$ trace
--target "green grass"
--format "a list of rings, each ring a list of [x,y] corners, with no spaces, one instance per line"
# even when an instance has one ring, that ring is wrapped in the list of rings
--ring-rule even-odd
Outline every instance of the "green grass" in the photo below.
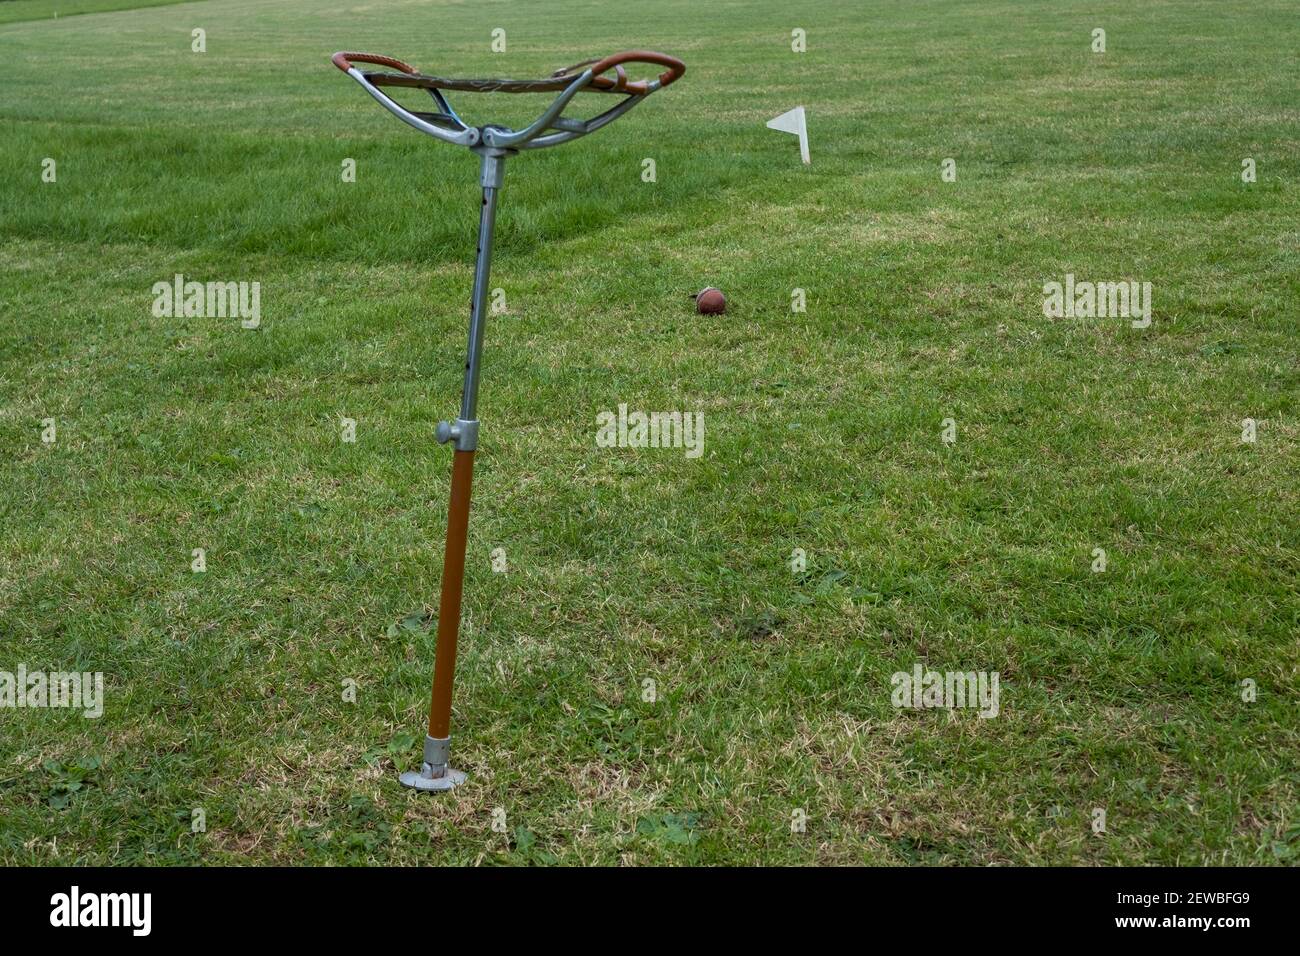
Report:
[[[0,24],[4,24],[25,21],[52,19],[87,14],[179,4],[187,0],[0,0]],[[192,5],[197,6],[196,0],[191,0]]]
[[[1011,2],[782,3],[326,3],[216,0],[0,27],[6,79],[0,170],[0,668],[104,671],[106,714],[0,709],[0,863],[1267,864],[1300,859],[1298,412],[1300,251],[1294,55],[1300,32],[1291,4]],[[430,676],[450,459],[432,427],[456,412],[478,199],[474,158],[408,131],[327,62],[334,49],[375,49],[445,73],[531,75],[629,45],[664,49],[688,61],[687,78],[588,140],[509,161],[493,279],[509,305],[489,326],[453,751],[470,784],[437,798],[401,790],[394,773],[417,762]],[[893,709],[889,676],[918,662],[935,669],[999,671],[1001,716]],[[1065,275],[1152,282],[1154,324],[1043,318],[1041,286]],[[595,414],[618,406],[705,412],[705,455],[595,447]],[[174,275],[262,284],[262,323],[152,316],[152,285]],[[762,122],[801,102],[808,108],[813,163]],[[464,95],[456,103],[478,121],[521,120],[535,103]],[[686,295],[710,283],[729,293],[726,316],[695,317]],[[492,28],[506,28],[509,53],[489,52]],[[340,441],[341,416],[358,420],[358,442]],[[808,53],[790,52],[791,28],[808,30]],[[191,549],[206,548],[208,572],[190,572]],[[794,287],[808,290],[807,314],[789,310]],[[790,572],[791,549],[807,550],[807,573]],[[207,53],[189,52],[193,28],[207,30]],[[1088,49],[1095,26],[1107,29],[1107,53]],[[1239,440],[1245,417],[1260,421],[1257,442]],[[1258,182],[1240,182],[1242,158],[1256,159]],[[492,573],[492,549],[505,548],[509,573]],[[340,182],[343,159],[357,159],[358,182]],[[957,183],[940,181],[943,158],[957,159]],[[640,181],[643,158],[656,159],[658,182]],[[57,183],[40,182],[44,158],[57,160]]]

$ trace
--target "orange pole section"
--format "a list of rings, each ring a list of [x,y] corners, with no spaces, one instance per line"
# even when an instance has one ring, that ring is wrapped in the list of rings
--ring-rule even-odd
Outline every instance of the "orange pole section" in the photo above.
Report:
[[[429,737],[449,738],[451,704],[461,611],[474,454],[473,450],[457,450],[454,454],[449,510],[436,646],[435,662],[428,730]]]

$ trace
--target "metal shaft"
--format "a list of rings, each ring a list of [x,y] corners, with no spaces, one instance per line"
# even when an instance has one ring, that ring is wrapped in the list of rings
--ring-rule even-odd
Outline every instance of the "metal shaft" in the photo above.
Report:
[[[470,323],[460,419],[470,421],[475,420],[483,337],[485,322],[497,198],[497,194],[502,182],[505,156],[505,150],[481,148],[481,166],[482,201]]]
[[[429,737],[440,742],[449,738],[452,695],[460,621],[472,480],[474,449],[458,447],[454,454],[451,488],[428,732]],[[476,407],[485,322],[497,197],[502,180],[505,150],[483,148],[477,151],[481,157],[482,203],[460,418],[462,423],[476,423]],[[432,766],[435,776],[447,767],[444,761],[441,767]]]

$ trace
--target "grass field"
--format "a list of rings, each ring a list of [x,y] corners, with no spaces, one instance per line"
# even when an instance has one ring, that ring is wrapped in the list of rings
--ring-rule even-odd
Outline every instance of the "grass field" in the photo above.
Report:
[[[105,713],[0,709],[0,863],[1293,864],[1300,860],[1300,521],[1297,517],[1300,271],[1299,21],[1290,2],[808,2],[502,3],[221,0],[63,16],[122,3],[0,2],[0,669],[103,671]],[[431,667],[450,463],[432,428],[457,410],[478,201],[475,158],[404,128],[328,63],[335,49],[374,49],[450,75],[532,75],[629,46],[662,49],[688,62],[685,79],[587,140],[508,161],[493,277],[508,307],[489,323],[453,750],[470,783],[436,798],[400,789],[394,774],[418,763]],[[999,673],[1001,713],[894,709],[889,676],[914,667]],[[596,447],[596,414],[618,407],[704,412],[705,452]],[[1152,322],[1044,317],[1043,284],[1065,277],[1151,282]],[[261,327],[231,319],[154,317],[152,288],[174,276],[261,283]],[[454,103],[475,122],[523,120],[537,103],[462,94]],[[763,122],[800,103],[808,109],[812,163]],[[688,294],[711,283],[729,294],[726,316],[694,316]],[[792,29],[807,30],[807,53],[791,52]]]
[[[48,20],[91,13],[144,8],[174,4],[182,0],[0,0],[0,24],[36,20]]]

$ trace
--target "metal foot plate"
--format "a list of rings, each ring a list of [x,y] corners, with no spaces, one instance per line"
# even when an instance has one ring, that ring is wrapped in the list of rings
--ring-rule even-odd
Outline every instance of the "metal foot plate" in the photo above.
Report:
[[[449,790],[465,782],[467,778],[465,773],[448,767],[440,776],[432,776],[432,768],[430,764],[424,763],[420,772],[408,771],[401,774],[400,779],[401,784],[409,788],[425,791],[442,791]]]

